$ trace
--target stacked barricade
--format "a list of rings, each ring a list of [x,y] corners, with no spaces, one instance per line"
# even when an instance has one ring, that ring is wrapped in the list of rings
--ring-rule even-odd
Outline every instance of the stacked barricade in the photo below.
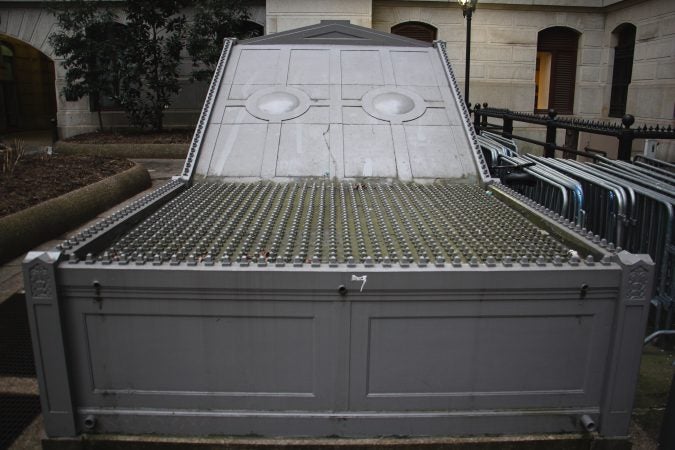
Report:
[[[675,289],[674,277],[675,267],[675,165],[641,156],[632,162],[610,160],[599,156],[591,163],[584,163],[574,160],[542,157],[531,155],[518,155],[515,142],[491,133],[483,132],[479,140],[479,144],[490,166],[491,174],[512,188],[565,218],[574,224],[607,244],[622,248],[633,253],[648,253],[656,264],[655,291],[651,302],[655,309],[654,330],[671,328],[673,324]]]

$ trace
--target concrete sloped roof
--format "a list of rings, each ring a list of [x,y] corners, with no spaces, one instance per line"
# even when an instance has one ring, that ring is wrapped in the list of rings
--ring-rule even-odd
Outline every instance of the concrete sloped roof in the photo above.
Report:
[[[258,37],[242,41],[241,43],[247,45],[275,45],[308,44],[337,45],[361,45],[427,47],[431,48],[432,44],[405,37],[378,31],[369,28],[353,25],[349,21],[337,20],[324,20],[318,24]]]
[[[430,44],[335,21],[240,42],[232,47],[225,69],[214,87],[211,111],[201,144],[196,165],[196,178],[217,178],[243,181],[265,179],[281,181],[306,177],[325,177],[341,179],[431,180],[442,179],[470,182],[478,181],[476,156],[458,91],[448,80],[448,68],[438,49]]]

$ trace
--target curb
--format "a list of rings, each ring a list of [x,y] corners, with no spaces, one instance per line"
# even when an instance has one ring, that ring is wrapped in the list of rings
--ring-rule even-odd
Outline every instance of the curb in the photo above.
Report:
[[[139,164],[127,170],[94,183],[10,215],[0,218],[0,263],[4,263],[59,235],[64,233],[93,218],[100,213],[151,186],[151,180],[148,171]]]
[[[142,159],[185,159],[188,154],[189,143],[177,144],[85,144],[66,142],[56,142],[55,149],[57,153],[68,155],[91,155],[112,157]]]

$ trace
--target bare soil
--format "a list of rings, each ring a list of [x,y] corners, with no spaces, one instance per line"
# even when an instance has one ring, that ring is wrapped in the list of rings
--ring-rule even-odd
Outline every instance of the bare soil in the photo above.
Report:
[[[89,144],[175,144],[190,143],[194,130],[167,130],[159,132],[136,131],[130,130],[128,131],[107,131],[87,133],[74,136],[63,141],[67,142]]]
[[[23,156],[14,170],[13,174],[0,174],[0,217],[5,216],[82,187],[133,167],[133,163],[128,160],[97,156],[81,155],[60,155],[32,154]]]

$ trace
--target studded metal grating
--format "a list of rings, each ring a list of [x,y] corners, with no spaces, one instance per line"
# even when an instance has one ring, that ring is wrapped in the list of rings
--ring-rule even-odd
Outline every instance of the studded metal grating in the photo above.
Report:
[[[548,262],[557,257],[565,257],[568,249],[513,210],[477,186],[456,184],[392,184],[317,181],[283,184],[268,182],[246,183],[200,183],[193,186],[149,217],[96,257],[103,262],[134,263],[228,263],[245,260],[256,262],[333,263],[441,262],[482,263],[527,257]]]

